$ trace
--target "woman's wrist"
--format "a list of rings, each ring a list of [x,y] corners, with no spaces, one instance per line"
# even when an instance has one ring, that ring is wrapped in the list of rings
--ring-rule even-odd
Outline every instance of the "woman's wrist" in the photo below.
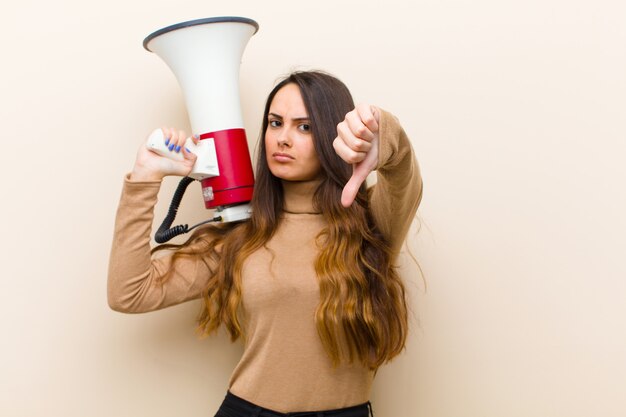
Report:
[[[130,174],[129,179],[131,181],[161,181],[163,178],[163,174],[143,169],[139,167],[134,167]]]

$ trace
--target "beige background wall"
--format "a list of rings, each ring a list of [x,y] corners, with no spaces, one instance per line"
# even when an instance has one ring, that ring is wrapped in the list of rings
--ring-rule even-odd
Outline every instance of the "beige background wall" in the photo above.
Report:
[[[402,259],[416,317],[406,354],[379,372],[373,396],[376,417],[609,417],[626,415],[626,262],[626,196],[626,7],[622,1],[537,0],[343,1],[106,1],[3,1],[2,5],[0,91],[3,246],[0,297],[0,416],[212,416],[224,394],[228,377],[241,349],[220,336],[199,342],[193,333],[196,303],[146,315],[127,316],[110,311],[106,304],[106,271],[114,214],[123,174],[131,168],[136,149],[153,127],[166,124],[189,128],[180,92],[172,74],[157,57],[141,49],[143,37],[162,26],[206,16],[241,15],[257,19],[261,29],[248,46],[241,69],[243,111],[251,144],[257,138],[263,100],[278,76],[293,68],[323,68],[343,78],[359,101],[369,101],[395,112],[409,132],[422,166],[426,187],[421,213],[423,227],[408,243],[424,271],[427,288],[407,255]],[[186,198],[181,216],[190,223],[205,216],[197,189]],[[166,181],[156,215],[160,222],[175,183]]]

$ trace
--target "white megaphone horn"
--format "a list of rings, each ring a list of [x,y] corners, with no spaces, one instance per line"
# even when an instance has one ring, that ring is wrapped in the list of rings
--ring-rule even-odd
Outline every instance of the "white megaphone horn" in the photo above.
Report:
[[[160,29],[146,37],[143,43],[145,49],[158,55],[170,68],[176,77],[182,89],[193,133],[201,137],[197,148],[189,138],[186,146],[199,157],[189,177],[200,180],[206,208],[220,211],[222,221],[234,221],[248,218],[250,214],[248,203],[252,197],[254,181],[249,151],[241,113],[239,90],[239,67],[244,50],[249,40],[258,31],[258,24],[253,20],[241,17],[214,17],[184,22]],[[182,159],[182,155],[169,150],[159,128],[150,135],[147,146],[156,153],[175,159]]]

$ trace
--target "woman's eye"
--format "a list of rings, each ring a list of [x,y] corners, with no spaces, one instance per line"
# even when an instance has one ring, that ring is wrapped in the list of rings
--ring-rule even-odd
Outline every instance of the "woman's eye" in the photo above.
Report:
[[[270,126],[273,127],[279,127],[281,126],[281,122],[278,120],[270,120],[269,123]]]
[[[299,127],[300,130],[304,132],[310,132],[311,128],[310,124],[300,124]]]

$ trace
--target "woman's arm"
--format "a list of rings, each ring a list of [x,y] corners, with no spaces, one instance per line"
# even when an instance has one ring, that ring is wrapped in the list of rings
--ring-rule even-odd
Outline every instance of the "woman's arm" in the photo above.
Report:
[[[182,152],[185,157],[183,161],[174,161],[160,156],[147,150],[145,145],[140,146],[132,173],[125,180],[116,218],[112,248],[110,257],[108,279],[108,301],[111,308],[117,311],[132,313],[146,312],[166,307],[199,297],[209,277],[208,267],[197,257],[178,257],[174,263],[172,256],[166,256],[155,260],[151,258],[150,236],[153,219],[153,212],[162,178],[167,175],[187,175],[195,163],[195,156],[181,147],[186,137],[184,132],[163,128],[164,136],[170,143],[172,152]]]
[[[379,147],[378,164],[376,168],[377,176],[377,182],[370,190],[370,197],[371,211],[376,223],[391,245],[394,253],[398,253],[413,220],[422,197],[423,184],[419,166],[408,137],[397,119],[390,113],[380,109],[379,132]]]
[[[338,136],[334,143],[335,150],[340,157],[353,166],[353,174],[343,190],[342,203],[345,207],[351,205],[360,187],[371,171],[377,170],[377,184],[369,190],[371,210],[376,223],[390,244],[394,253],[398,252],[414,217],[422,195],[422,181],[418,165],[412,150],[409,139],[396,118],[391,114],[374,106],[360,103],[354,110],[347,114],[345,120],[337,126]]]
[[[113,310],[129,313],[138,313],[151,311],[199,298],[208,281],[210,271],[198,257],[178,257],[174,263],[171,254],[154,260],[151,256],[150,236],[153,220],[153,211],[161,181],[151,181],[135,182],[126,177],[116,217],[113,241],[109,263],[108,284],[108,303]]]

